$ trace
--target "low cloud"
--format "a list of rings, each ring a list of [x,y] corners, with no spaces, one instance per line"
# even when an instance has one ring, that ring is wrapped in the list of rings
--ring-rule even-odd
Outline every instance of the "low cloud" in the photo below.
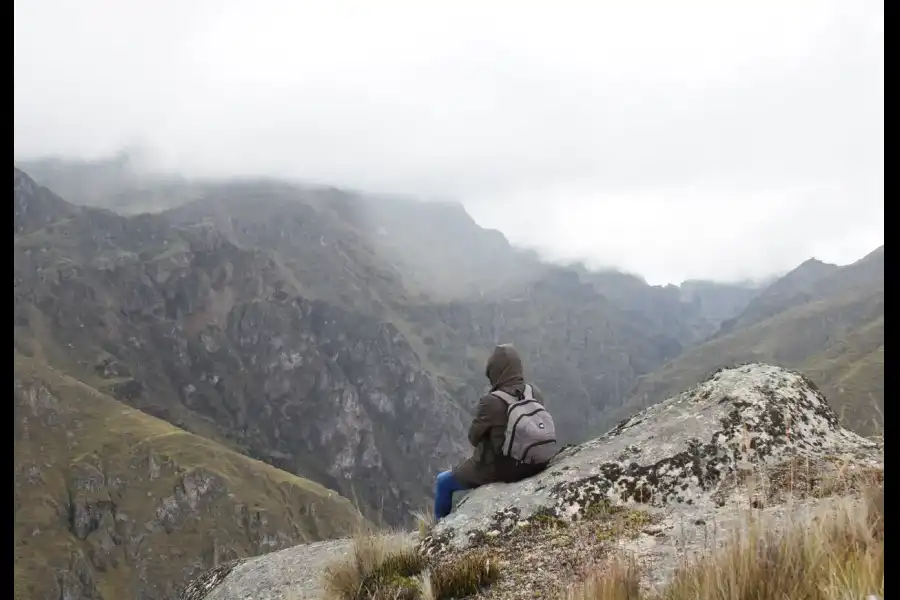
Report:
[[[54,154],[88,157],[108,154],[131,142],[152,148],[160,165],[197,175],[266,174],[373,190],[461,200],[481,224],[502,230],[513,242],[536,247],[547,256],[626,268],[657,284],[691,278],[738,279],[790,268],[810,256],[845,264],[883,243],[883,165],[884,15],[882,3],[823,1],[729,3],[708,1],[615,3],[399,2],[182,1],[32,0],[15,6],[15,156]]]

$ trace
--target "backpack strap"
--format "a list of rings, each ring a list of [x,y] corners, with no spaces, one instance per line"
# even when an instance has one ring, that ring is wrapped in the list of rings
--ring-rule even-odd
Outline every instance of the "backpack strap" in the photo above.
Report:
[[[529,401],[534,400],[531,384],[525,384],[524,393],[521,399],[501,390],[492,391],[491,394],[500,398],[510,404],[514,404],[525,400]]]
[[[509,404],[513,404],[519,401],[519,399],[501,390],[496,390],[491,392],[491,394],[503,400]]]

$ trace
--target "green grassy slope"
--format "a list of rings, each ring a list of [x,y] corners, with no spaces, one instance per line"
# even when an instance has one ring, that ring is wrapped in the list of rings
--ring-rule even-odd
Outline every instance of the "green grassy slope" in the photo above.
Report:
[[[801,370],[810,376],[821,388],[837,412],[843,416],[846,425],[865,433],[873,430],[884,404],[884,285],[882,281],[790,308],[762,321],[690,349],[655,372],[642,378],[627,403],[609,415],[606,425],[695,384],[717,368],[750,361],[763,361]]]
[[[217,562],[274,550],[298,543],[352,534],[363,522],[351,503],[328,489],[232,451],[127,406],[35,360],[17,355],[15,359],[15,599],[20,600],[43,598],[93,598],[107,600],[130,598],[172,598],[182,584]]]

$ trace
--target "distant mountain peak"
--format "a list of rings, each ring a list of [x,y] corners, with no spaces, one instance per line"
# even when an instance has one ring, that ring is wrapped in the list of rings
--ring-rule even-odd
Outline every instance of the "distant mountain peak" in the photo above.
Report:
[[[39,185],[27,174],[14,166],[14,233],[18,234],[42,228],[54,222],[72,215],[77,212],[77,208],[56,195],[49,190]]]
[[[813,264],[827,264],[822,261],[816,257],[810,257],[802,262],[799,266],[801,266]]]
[[[883,260],[884,256],[884,244],[862,258],[856,263],[860,263],[878,260]]]

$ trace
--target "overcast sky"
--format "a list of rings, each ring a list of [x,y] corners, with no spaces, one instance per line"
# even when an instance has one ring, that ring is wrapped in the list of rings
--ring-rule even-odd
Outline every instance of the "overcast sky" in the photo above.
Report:
[[[883,243],[884,3],[856,0],[736,0],[507,2],[223,0],[17,0],[15,7],[15,156],[49,154],[99,156],[134,142],[152,147],[164,163],[195,174],[269,174],[363,188],[461,200],[480,224],[502,230],[513,243],[534,246],[552,258],[579,258],[640,273],[653,283],[678,282],[686,278],[737,279],[789,269],[810,256],[841,264],[854,260]]]

